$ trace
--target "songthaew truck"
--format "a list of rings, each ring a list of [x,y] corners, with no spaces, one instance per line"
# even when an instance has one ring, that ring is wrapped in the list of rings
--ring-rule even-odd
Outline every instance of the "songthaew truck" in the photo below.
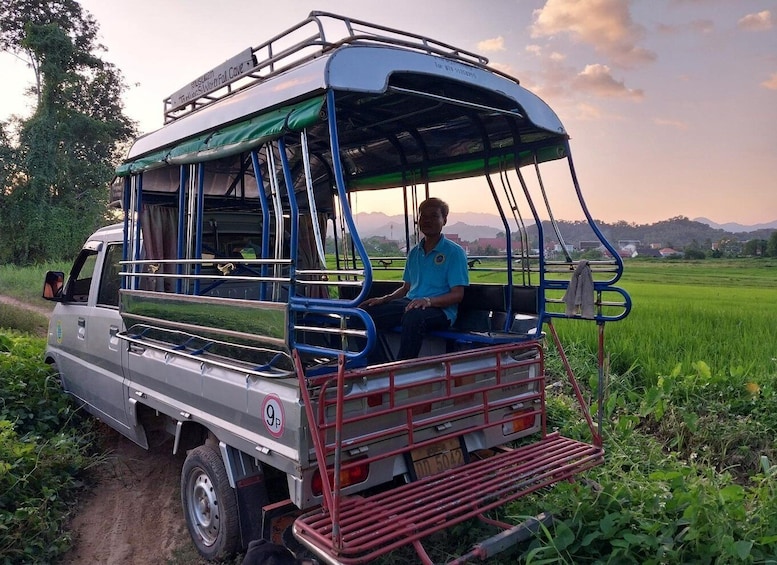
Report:
[[[271,539],[329,564],[362,564],[409,544],[423,563],[432,563],[422,543],[429,535],[478,517],[503,530],[456,559],[485,558],[526,537],[546,516],[518,524],[499,523],[489,513],[528,494],[574,477],[603,462],[601,415],[605,322],[621,320],[631,309],[630,296],[616,285],[624,264],[590,216],[578,183],[566,131],[551,107],[481,56],[426,37],[324,12],[313,12],[303,22],[213,68],[164,100],[164,127],[134,141],[112,187],[124,221],[96,232],[85,244],[70,273],[47,273],[47,286],[57,304],[51,318],[46,359],[57,368],[63,387],[88,411],[146,449],[150,433],[169,432],[174,453],[185,455],[181,476],[182,509],[194,544],[205,558],[215,560],[243,550],[253,539]],[[418,203],[431,195],[453,203],[452,217],[467,204],[498,219],[497,237],[467,243],[451,221],[444,231],[467,250],[470,278],[454,326],[425,335],[419,358],[395,361],[400,330],[379,331],[361,304],[371,296],[384,296],[400,285],[407,251],[418,242]],[[590,440],[573,439],[546,425],[546,347],[564,351],[553,322],[561,317],[597,325],[599,333],[599,399],[589,405],[567,362],[564,376],[591,430]],[[586,230],[587,260],[565,239],[552,207],[560,204],[564,214],[580,213],[573,225]],[[359,210],[405,210],[386,221],[382,235]],[[378,347],[388,362],[371,363]]]

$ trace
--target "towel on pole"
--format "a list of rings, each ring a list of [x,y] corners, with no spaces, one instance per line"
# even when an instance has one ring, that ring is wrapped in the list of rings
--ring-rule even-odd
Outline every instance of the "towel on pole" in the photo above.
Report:
[[[572,316],[579,315],[583,318],[589,319],[593,319],[595,314],[594,305],[594,285],[591,270],[587,260],[580,260],[573,274],[563,299],[566,307],[565,310],[567,316]]]

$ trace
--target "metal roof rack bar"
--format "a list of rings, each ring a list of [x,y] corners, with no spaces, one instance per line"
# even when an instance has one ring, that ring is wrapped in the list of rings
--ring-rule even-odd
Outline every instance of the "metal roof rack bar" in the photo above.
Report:
[[[423,36],[322,11],[312,11],[306,19],[256,47],[248,48],[207,72],[164,99],[164,123],[169,123],[286,70],[318,57],[326,52],[347,44],[372,44],[398,47],[444,57],[481,67],[488,66],[488,59],[472,52]],[[325,27],[330,28],[329,38]]]

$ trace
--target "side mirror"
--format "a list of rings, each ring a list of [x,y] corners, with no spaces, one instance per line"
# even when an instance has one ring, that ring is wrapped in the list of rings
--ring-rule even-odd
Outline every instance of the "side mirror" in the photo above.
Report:
[[[43,298],[49,300],[56,301],[60,300],[65,277],[64,272],[52,271],[48,271],[45,276],[45,280],[42,295]]]

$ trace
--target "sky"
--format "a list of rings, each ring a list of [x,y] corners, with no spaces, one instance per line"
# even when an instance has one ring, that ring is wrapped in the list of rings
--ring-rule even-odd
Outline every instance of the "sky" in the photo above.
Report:
[[[777,0],[285,0],[123,0],[81,0],[81,4],[99,23],[103,58],[120,68],[129,87],[125,97],[125,111],[145,133],[162,127],[162,100],[195,78],[250,46],[255,46],[303,20],[311,10],[324,10],[423,35],[488,56],[491,65],[518,78],[523,86],[536,93],[555,109],[570,136],[575,168],[590,211],[595,218],[609,222],[652,223],[677,216],[751,225],[777,221]],[[33,74],[22,59],[0,51],[0,75],[5,79],[0,94],[0,121],[12,115],[30,116],[32,99],[23,92],[32,84]],[[474,212],[482,211],[471,201],[459,204]],[[393,213],[388,203],[379,209]]]

